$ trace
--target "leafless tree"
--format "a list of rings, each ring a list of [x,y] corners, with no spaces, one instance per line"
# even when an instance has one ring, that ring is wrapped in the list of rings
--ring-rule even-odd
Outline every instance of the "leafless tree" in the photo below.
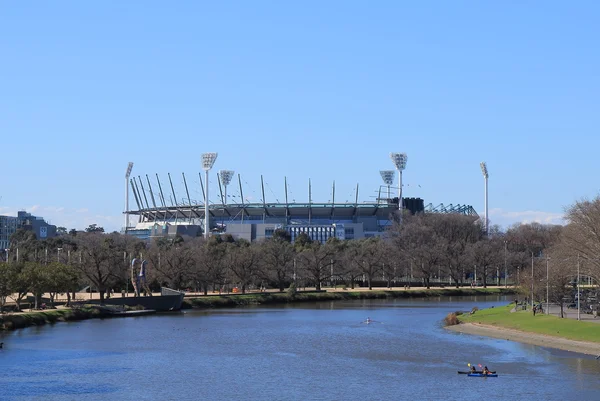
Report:
[[[76,238],[77,247],[80,254],[80,262],[72,265],[99,290],[100,296],[100,302],[104,303],[105,292],[119,280],[123,275],[123,269],[122,256],[125,249],[125,244],[121,235],[117,233],[105,234],[98,232],[91,232],[87,233],[80,233]]]
[[[295,255],[294,247],[291,243],[279,237],[273,237],[262,242],[257,245],[261,256],[260,261],[262,265],[265,279],[275,282],[278,287],[280,292],[284,291],[286,283],[290,280],[293,272],[293,262]]]

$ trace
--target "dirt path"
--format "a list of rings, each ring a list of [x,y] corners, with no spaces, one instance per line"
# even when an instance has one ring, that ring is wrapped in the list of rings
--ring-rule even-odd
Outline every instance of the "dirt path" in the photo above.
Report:
[[[475,323],[460,323],[462,324],[451,326],[447,326],[446,329],[457,332],[474,335],[490,337],[514,341],[529,344],[591,355],[600,356],[600,343],[596,343],[572,340],[556,337],[540,334],[526,332]]]

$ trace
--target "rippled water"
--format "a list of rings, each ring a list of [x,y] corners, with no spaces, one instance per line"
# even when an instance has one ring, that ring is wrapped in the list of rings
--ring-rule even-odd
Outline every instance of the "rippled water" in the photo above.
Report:
[[[373,300],[294,305],[286,307],[269,307],[200,311],[122,319],[93,320],[27,329],[4,335],[5,349],[0,350],[0,400],[7,400],[169,400],[190,399],[299,400],[378,400],[382,399],[463,400],[468,398],[498,400],[592,400],[600,398],[600,362],[591,357],[510,342],[448,332],[440,326],[441,319],[450,311],[504,304],[508,301],[497,298],[455,297],[436,300]],[[455,372],[466,368],[468,362],[486,364],[501,375],[497,378],[470,378]],[[367,317],[382,323],[360,324]]]

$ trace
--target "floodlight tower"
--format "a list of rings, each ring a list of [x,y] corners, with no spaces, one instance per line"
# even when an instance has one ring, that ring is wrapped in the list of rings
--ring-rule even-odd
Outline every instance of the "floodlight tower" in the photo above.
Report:
[[[205,171],[206,188],[205,195],[205,223],[204,238],[208,239],[210,227],[209,220],[209,171],[213,166],[217,158],[218,153],[214,152],[204,153],[201,156],[202,163],[202,167]]]
[[[488,176],[489,178],[486,162],[481,162],[480,165],[482,173],[484,177],[485,185],[484,206],[485,210],[484,214],[485,222],[485,229],[486,237],[489,233],[488,220]]]
[[[388,198],[389,200],[391,196],[390,191],[390,187],[393,183],[394,175],[395,171],[393,170],[381,170],[380,173],[381,177],[386,185],[387,185],[388,193]]]
[[[126,172],[125,179],[125,229],[125,233],[127,233],[127,229],[129,224],[129,216],[128,212],[129,210],[129,180],[130,176],[133,166],[134,162],[129,162],[128,165]]]
[[[403,208],[402,199],[402,172],[406,167],[407,161],[407,157],[406,153],[395,153],[391,152],[390,156],[395,166],[399,176],[398,178],[399,182],[398,195],[400,215],[400,222],[402,219],[402,212]]]
[[[221,181],[224,187],[224,199],[223,203],[226,207],[227,205],[227,187],[230,183],[234,174],[234,171],[230,170],[220,170],[219,174],[221,179]]]

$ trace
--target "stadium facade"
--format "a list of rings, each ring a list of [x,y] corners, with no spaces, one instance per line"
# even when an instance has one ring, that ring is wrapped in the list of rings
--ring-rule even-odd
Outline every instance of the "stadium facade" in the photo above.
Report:
[[[287,186],[286,182],[285,202],[270,203],[265,201],[258,203],[244,203],[242,180],[238,174],[239,189],[236,195],[227,196],[227,186],[234,172],[222,171],[217,175],[219,185],[218,198],[220,203],[213,204],[209,202],[209,230],[211,234],[230,234],[236,238],[243,238],[249,241],[258,241],[270,238],[277,229],[285,229],[291,236],[292,240],[302,233],[306,233],[313,240],[324,242],[333,237],[343,240],[359,239],[382,235],[398,215],[399,207],[398,197],[390,198],[388,185],[388,197],[381,197],[382,185],[374,202],[358,202],[358,185],[355,202],[335,203],[335,183],[333,187],[333,201],[324,203],[306,203],[288,202]],[[205,228],[205,204],[190,199],[185,174],[182,174],[186,195],[178,197],[169,174],[168,182],[162,183],[157,174],[153,184],[147,174],[144,181],[140,176],[129,178],[129,168],[125,179],[128,183],[127,200],[131,189],[138,209],[130,210],[126,209],[126,215],[134,217],[137,221],[134,226],[127,222],[126,232],[141,239],[149,240],[156,237],[177,236],[202,236]],[[413,213],[456,213],[478,216],[472,206],[464,205],[425,205],[421,198],[403,198],[402,204],[404,209]],[[166,187],[170,190],[168,203],[163,191]],[[263,180],[261,176],[262,200],[265,200]],[[199,175],[203,195],[204,189],[201,175]],[[308,199],[312,199],[310,185]],[[126,222],[130,221],[130,217],[126,217]]]

